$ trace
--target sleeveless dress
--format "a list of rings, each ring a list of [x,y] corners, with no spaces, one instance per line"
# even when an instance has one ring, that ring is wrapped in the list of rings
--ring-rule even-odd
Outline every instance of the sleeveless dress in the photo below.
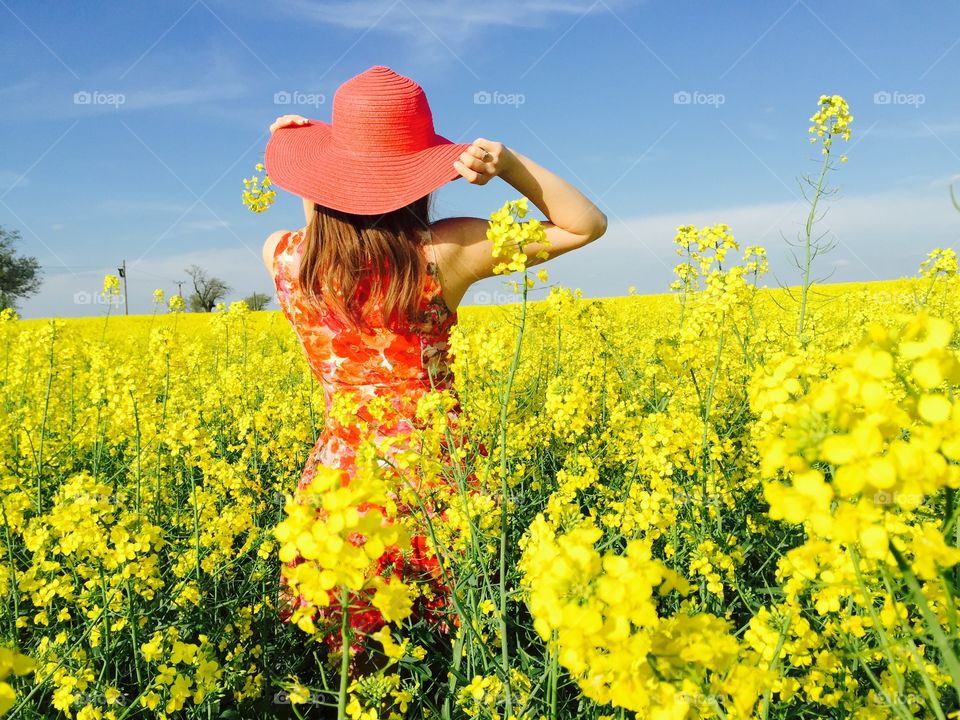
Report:
[[[318,463],[345,470],[352,479],[355,451],[361,435],[355,423],[339,423],[330,412],[338,398],[348,397],[359,409],[355,415],[374,426],[379,437],[410,431],[411,424],[402,418],[414,418],[418,398],[433,388],[450,390],[453,397],[453,376],[448,357],[448,334],[458,319],[456,311],[451,311],[444,301],[436,261],[428,261],[420,301],[422,322],[406,325],[399,331],[383,328],[380,302],[369,321],[376,326],[373,333],[363,333],[343,324],[333,312],[308,307],[296,275],[305,229],[283,235],[274,250],[276,292],[282,311],[298,337],[311,371],[324,388],[325,413],[323,428],[306,461],[297,487],[301,490],[311,482]],[[430,602],[422,601],[414,614],[437,622],[446,606],[449,590],[442,584],[436,558],[426,550],[423,534],[411,538],[412,550],[404,556],[388,549],[377,565],[398,575],[413,576],[431,585]],[[351,598],[350,623],[357,636],[374,632],[385,624],[379,611],[362,598]],[[296,607],[308,607],[308,603],[286,585],[285,566],[295,567],[302,559],[298,556],[280,568],[279,617],[286,624]],[[339,627],[339,600],[331,595],[331,606],[313,609],[313,618],[324,617],[330,627]],[[377,398],[397,411],[384,421],[382,412],[374,417],[366,406]],[[451,431],[457,428],[461,408],[458,400],[446,414]],[[369,278],[362,277],[357,293],[361,303],[369,294]],[[339,649],[339,632],[329,632],[324,639],[332,650]],[[430,229],[421,230],[425,246],[433,244]],[[361,645],[355,644],[353,653],[361,651]]]

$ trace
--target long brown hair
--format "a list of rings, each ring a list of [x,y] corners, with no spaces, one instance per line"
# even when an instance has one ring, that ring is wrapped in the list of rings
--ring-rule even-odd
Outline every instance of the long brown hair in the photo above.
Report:
[[[429,226],[432,195],[428,194],[406,206],[380,215],[360,215],[332,209],[315,203],[313,215],[305,230],[304,245],[298,272],[298,280],[308,303],[317,309],[328,308],[348,326],[361,331],[371,329],[369,314],[372,302],[380,298],[383,321],[394,328],[402,316],[409,322],[417,322],[420,297],[426,268],[422,251],[423,240],[418,231]],[[366,276],[370,277],[369,293],[358,293],[359,282]]]

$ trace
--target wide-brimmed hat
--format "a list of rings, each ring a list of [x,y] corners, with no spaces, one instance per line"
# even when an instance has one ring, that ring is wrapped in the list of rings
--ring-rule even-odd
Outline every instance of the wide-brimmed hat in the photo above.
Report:
[[[435,132],[431,111],[425,93],[419,84],[383,65],[377,65],[347,80],[335,91],[331,123],[310,119],[305,124],[280,127],[274,131],[266,147],[264,165],[271,182],[290,192],[327,207],[356,214],[378,214],[401,208],[460,176],[453,164],[470,144],[453,142]]]

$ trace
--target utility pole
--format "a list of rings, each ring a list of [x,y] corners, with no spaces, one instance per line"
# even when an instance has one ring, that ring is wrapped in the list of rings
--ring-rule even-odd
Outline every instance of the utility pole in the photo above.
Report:
[[[182,287],[183,281],[175,281],[178,286],[178,297],[179,295],[182,299]]]
[[[123,289],[125,309],[125,315],[128,315],[128,303],[127,284],[126,271],[125,258],[122,262],[122,266],[118,270],[120,276],[123,280]]]

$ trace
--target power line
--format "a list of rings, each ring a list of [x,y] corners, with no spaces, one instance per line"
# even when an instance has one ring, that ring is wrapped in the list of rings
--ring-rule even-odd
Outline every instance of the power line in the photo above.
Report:
[[[65,265],[45,266],[41,265],[41,269],[48,270],[59,270],[67,272],[74,270],[106,270],[108,266],[104,265],[89,266],[75,265],[63,266]],[[142,275],[162,281],[169,284],[176,284],[183,281],[174,280],[168,277],[159,275],[145,271],[133,269],[135,275]]]

